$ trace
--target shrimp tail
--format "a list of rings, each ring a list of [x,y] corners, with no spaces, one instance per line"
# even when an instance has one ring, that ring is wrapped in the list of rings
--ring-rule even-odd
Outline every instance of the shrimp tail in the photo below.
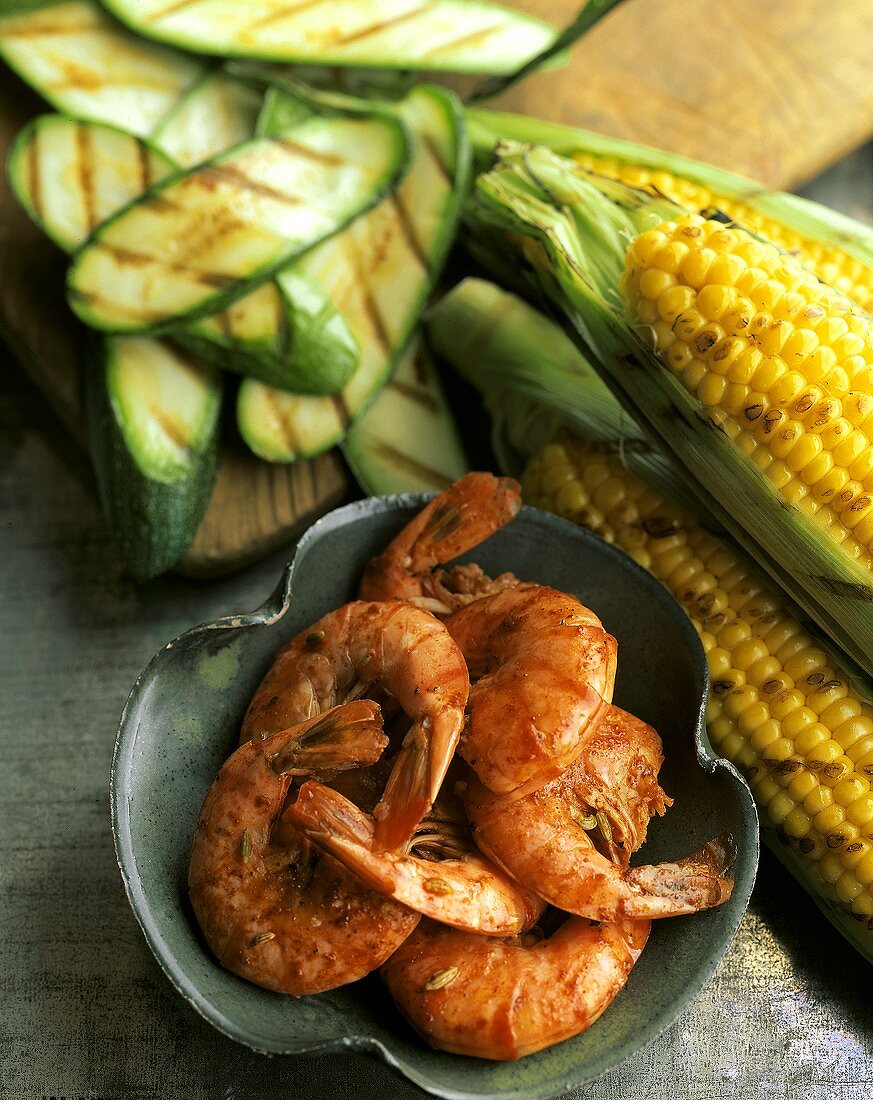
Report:
[[[736,847],[730,834],[724,834],[711,840],[687,857],[679,861],[629,869],[625,874],[626,881],[631,888],[650,898],[661,898],[675,903],[678,911],[697,911],[720,905],[731,896],[733,885],[730,869],[736,856]]]
[[[277,774],[293,776],[329,771],[334,772],[368,766],[377,762],[389,742],[383,730],[381,710],[378,704],[370,700],[361,699],[334,707],[300,726],[274,734],[269,742],[282,745],[270,758],[271,767]]]
[[[402,849],[408,844],[416,828],[431,808],[438,794],[460,736],[460,730],[437,713],[431,721],[425,720],[412,726],[406,736],[380,800],[374,811],[376,847],[384,851]]]
[[[283,821],[292,823],[302,830],[312,842],[337,854],[348,849],[369,851],[373,844],[373,822],[367,815],[341,794],[315,781],[308,781],[301,786],[296,802],[286,808],[282,816]],[[387,894],[392,893],[395,887],[393,875],[369,861],[365,868],[358,866],[352,868],[375,888]]]
[[[521,506],[520,486],[514,479],[481,472],[471,472],[437,496],[409,523],[383,552],[369,562],[361,582],[359,595],[362,600],[379,600],[403,598],[437,614],[448,614],[454,608],[442,600],[439,591],[429,591],[428,579],[433,570],[478,545],[514,518]]]

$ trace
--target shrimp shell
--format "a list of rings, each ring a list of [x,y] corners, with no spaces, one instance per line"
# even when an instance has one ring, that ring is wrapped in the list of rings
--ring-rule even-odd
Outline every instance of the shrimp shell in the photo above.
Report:
[[[643,843],[650,814],[664,811],[669,802],[656,780],[661,760],[660,739],[651,727],[614,706],[579,758],[556,779],[522,799],[496,795],[471,776],[465,787],[465,805],[478,847],[524,885],[555,906],[593,920],[648,919],[686,914],[720,904],[730,896],[733,881],[726,873],[735,856],[732,841],[726,836],[714,839],[681,861],[629,868],[629,855]]]
[[[573,1036],[589,1028],[622,989],[648,938],[649,921],[598,924],[571,917],[552,935],[537,942],[535,934],[505,939],[488,938],[450,929],[425,919],[382,967],[382,976],[393,998],[412,1026],[432,1047],[454,1053],[494,1060],[515,1060]]]
[[[521,796],[549,782],[575,760],[605,714],[612,698],[618,649],[614,638],[606,632],[597,616],[573,597],[546,586],[526,585],[479,599],[452,615],[445,623],[466,659],[473,684],[470,694],[467,721],[459,751],[489,790]]]
[[[477,853],[470,843],[470,851],[457,858],[435,860],[415,855],[374,850],[372,820],[338,792],[316,782],[310,781],[302,785],[296,802],[285,811],[284,818],[300,828],[310,840],[341,861],[370,886],[425,915],[457,928],[488,935],[505,935],[524,931],[538,919],[545,907],[541,901]]]

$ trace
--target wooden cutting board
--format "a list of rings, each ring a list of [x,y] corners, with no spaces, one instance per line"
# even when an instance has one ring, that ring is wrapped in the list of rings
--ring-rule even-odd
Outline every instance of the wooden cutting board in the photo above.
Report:
[[[576,47],[568,66],[534,75],[493,105],[660,146],[729,167],[777,187],[788,187],[808,178],[873,134],[873,9],[867,0],[627,0]],[[234,569],[295,538],[302,529],[353,490],[337,453],[287,467],[262,463],[237,443],[225,448],[211,506],[181,568],[204,576]],[[12,198],[4,178],[0,191],[0,333],[67,425],[83,441],[79,367],[83,332],[62,301],[64,259],[29,221]],[[0,74],[0,154],[3,158],[17,128],[44,107],[6,72]],[[507,0],[510,4],[561,25],[576,13],[576,0]]]

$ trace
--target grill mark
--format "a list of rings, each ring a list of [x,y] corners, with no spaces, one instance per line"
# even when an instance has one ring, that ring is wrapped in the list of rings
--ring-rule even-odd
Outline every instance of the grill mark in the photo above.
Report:
[[[265,387],[264,391],[267,403],[279,425],[282,440],[287,451],[296,456],[300,453],[300,444],[291,424],[284,417],[281,404],[274,391],[271,387]]]
[[[114,303],[95,292],[85,291],[75,288],[69,288],[68,297],[88,305],[100,303],[114,307]],[[168,319],[164,313],[130,306],[126,306],[125,311],[127,315],[144,323],[149,323],[161,321]]]
[[[207,188],[211,179],[219,179],[231,183],[240,188],[289,206],[299,206],[302,200],[297,196],[290,196],[268,185],[252,179],[242,171],[232,166],[220,165],[203,170],[199,175],[199,179],[206,182]]]
[[[275,332],[278,352],[284,360],[289,355],[291,348],[291,334],[288,323],[282,295],[278,287],[273,283],[273,296],[275,316]]]
[[[233,338],[233,324],[230,307],[228,307],[213,315],[213,319],[222,334],[229,338]]]
[[[445,163],[439,150],[430,135],[423,133],[419,135],[419,139],[432,158],[443,177],[446,186],[451,189],[454,185],[454,179],[450,167]]]
[[[97,20],[92,22],[79,24],[49,23],[33,26],[27,26],[19,29],[11,28],[3,28],[3,38],[14,38],[18,40],[48,36],[63,36],[80,34],[92,31],[99,31],[104,29]]]
[[[237,281],[235,277],[213,272],[199,272],[180,261],[176,262],[170,262],[165,259],[158,258],[146,253],[141,253],[111,245],[101,241],[96,241],[93,247],[102,249],[113,254],[121,264],[126,263],[135,266],[144,266],[148,264],[154,264],[164,268],[169,271],[180,272],[189,275],[194,281],[210,287],[223,288],[233,284]]]
[[[144,21],[148,23],[154,23],[187,8],[195,6],[204,0],[174,0],[174,2],[149,14]]]
[[[140,192],[145,191],[152,183],[150,164],[147,150],[141,140],[136,141],[137,158],[140,180]]]
[[[40,166],[38,146],[39,129],[37,127],[33,132],[32,138],[28,150],[26,165],[28,190],[33,208],[37,215],[42,218],[43,211]]]
[[[183,432],[182,426],[172,417],[167,415],[165,411],[152,404],[149,408],[149,413],[160,429],[179,449],[187,453],[190,449],[190,444]]]
[[[489,37],[496,32],[502,31],[503,27],[498,23],[493,25],[473,31],[444,43],[429,48],[424,50],[422,56],[433,56],[467,45],[476,44]]]
[[[75,144],[77,161],[76,166],[76,173],[80,189],[82,193],[86,228],[89,235],[98,221],[96,213],[90,143],[87,128],[82,125],[77,125],[75,135]]]
[[[347,162],[343,157],[333,154],[313,149],[287,138],[277,137],[271,137],[270,141],[284,149],[303,159],[307,159],[331,167],[341,167]]]
[[[384,460],[390,462],[409,473],[414,474],[424,479],[438,489],[448,488],[451,483],[451,478],[407,455],[381,440],[371,440],[370,446]]]
[[[439,402],[429,393],[399,380],[395,377],[389,380],[385,387],[394,390],[406,398],[437,414],[440,408]]]
[[[46,82],[45,88],[56,92],[71,88],[86,91],[93,93],[97,90],[104,92],[109,89],[120,87],[126,89],[132,89],[130,81],[121,77],[114,79],[110,79],[107,73],[92,71],[89,75],[89,79],[84,82],[76,77],[82,74],[74,74],[64,79]],[[176,81],[164,80],[165,81],[140,79],[137,88],[168,95],[174,98],[178,97],[180,85]]]
[[[386,29],[392,28],[412,21],[427,13],[433,5],[429,2],[409,12],[403,13],[391,19],[372,24],[346,36],[335,37],[328,43],[327,48],[334,46],[342,46],[361,41]]]
[[[326,0],[304,0],[304,2],[290,8],[285,7],[249,24],[245,29],[245,33],[267,26],[274,22],[290,17],[295,17],[301,13],[321,6]]]
[[[354,268],[364,308],[374,330],[384,356],[388,359],[392,352],[392,343],[384,320],[372,291],[365,272],[362,267],[360,256],[356,252],[351,261]]]
[[[390,200],[395,211],[402,235],[408,248],[413,254],[419,264],[425,272],[429,272],[430,268],[429,261],[425,248],[416,236],[416,229],[403,200],[400,193],[395,191],[391,196]]]
[[[386,325],[375,298],[366,282],[362,271],[358,267],[358,275],[363,281],[362,297],[365,310],[375,332],[383,353],[386,357],[390,356],[392,348]]]

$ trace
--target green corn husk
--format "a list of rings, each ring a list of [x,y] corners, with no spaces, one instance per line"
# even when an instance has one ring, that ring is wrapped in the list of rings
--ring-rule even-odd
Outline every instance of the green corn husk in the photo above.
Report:
[[[808,516],[781,500],[776,490],[728,438],[702,405],[669,370],[628,319],[619,286],[627,244],[645,230],[684,213],[676,204],[589,172],[546,149],[513,144],[503,147],[497,167],[479,177],[468,212],[466,241],[478,260],[498,274],[523,272],[533,289],[565,315],[574,339],[624,405],[661,449],[671,455],[693,494],[706,497],[710,511],[760,565],[771,574],[838,645],[869,673],[873,667],[873,580],[865,568],[848,557]]]
[[[808,240],[837,248],[868,267],[873,269],[873,228],[831,209],[797,195],[765,189],[759,182],[707,163],[625,140],[510,113],[470,107],[466,111],[467,126],[477,168],[484,171],[492,165],[497,145],[507,140],[543,146],[564,157],[572,158],[585,155],[611,158],[621,163],[669,173],[706,188],[718,196],[742,203],[765,218],[770,219]]]
[[[558,325],[514,295],[480,279],[467,278],[442,299],[427,319],[427,335],[432,347],[482,393],[493,417],[494,443],[499,456],[509,455],[508,473],[521,474],[529,459],[551,440],[558,426],[569,427],[579,436],[598,444],[598,450],[618,457],[622,465],[679,508],[691,523],[711,529],[740,561],[744,553],[708,514],[705,503],[692,497],[669,457],[652,449],[646,437]],[[762,839],[814,900],[825,916],[864,957],[873,962],[873,923],[858,918],[826,892],[812,862],[762,811],[761,822]],[[821,648],[826,650],[859,699],[873,705],[873,683],[810,624],[788,597],[783,600],[784,609],[794,615]]]

